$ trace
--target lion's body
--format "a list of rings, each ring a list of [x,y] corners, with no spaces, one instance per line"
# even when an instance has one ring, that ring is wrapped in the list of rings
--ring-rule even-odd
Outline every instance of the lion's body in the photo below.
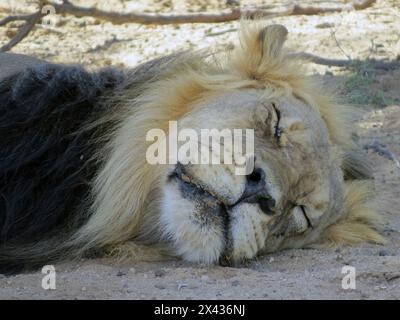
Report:
[[[307,104],[324,121],[329,137],[329,146],[335,145],[328,158],[335,163],[336,172],[342,168],[344,173],[355,178],[362,175],[366,166],[350,138],[351,132],[347,126],[348,116],[344,108],[334,103],[329,96],[322,94],[304,75],[299,62],[282,54],[282,29],[271,29],[260,44],[260,26],[254,24],[242,30],[242,46],[228,53],[228,58],[217,63],[204,54],[194,55],[186,53],[155,60],[128,72],[111,69],[91,73],[80,67],[54,65],[36,61],[34,67],[25,66],[14,72],[9,70],[0,77],[0,270],[26,267],[68,255],[76,256],[91,249],[107,248],[113,252],[135,256],[141,251],[145,254],[158,247],[162,250],[168,243],[182,241],[170,235],[166,238],[158,231],[165,227],[159,215],[163,194],[162,190],[167,174],[165,168],[148,165],[144,156],[146,152],[145,134],[152,128],[166,129],[168,120],[177,120],[196,110],[196,105],[224,93],[249,89],[262,90],[269,99],[292,101],[284,96],[293,96]],[[329,190],[335,190],[339,202],[336,206],[329,200],[331,211],[337,211],[335,217],[325,222],[325,232],[317,229],[302,240],[296,238],[260,246],[265,252],[287,247],[301,247],[320,240],[328,240],[333,243],[350,242],[369,240],[379,242],[383,240],[374,230],[380,219],[366,203],[366,182],[344,182],[341,175]],[[307,201],[319,201],[328,195],[319,193],[309,197]],[[214,254],[219,255],[222,249],[216,248]],[[180,230],[179,238],[184,236],[185,230]],[[182,256],[191,256],[182,250]],[[216,259],[213,255],[206,262]]]

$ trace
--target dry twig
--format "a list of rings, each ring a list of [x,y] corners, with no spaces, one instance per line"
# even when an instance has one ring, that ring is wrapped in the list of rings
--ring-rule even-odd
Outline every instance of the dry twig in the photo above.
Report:
[[[370,59],[365,60],[353,59],[348,60],[336,59],[331,59],[320,57],[309,53],[302,52],[298,53],[294,53],[289,56],[293,57],[303,59],[313,63],[322,65],[340,67],[355,68],[363,63],[367,63],[371,65],[375,69],[380,70],[384,70],[386,71],[395,69],[400,68],[400,61],[393,60],[391,61],[386,61]]]
[[[29,34],[34,27],[37,22],[42,18],[43,14],[39,11],[29,15],[9,16],[0,21],[0,26],[6,25],[8,23],[12,21],[26,21],[20,28],[16,35],[6,44],[0,47],[0,52],[8,51],[17,44]]]
[[[304,5],[299,3],[290,4],[281,11],[270,10],[258,7],[252,8],[236,8],[216,13],[205,13],[169,14],[135,13],[121,13],[106,11],[92,7],[83,7],[75,5],[66,0],[62,4],[50,3],[56,10],[57,14],[70,14],[79,17],[89,16],[112,22],[114,24],[132,23],[149,24],[155,24],[159,25],[166,24],[199,23],[219,23],[237,20],[243,17],[251,18],[275,16],[304,15],[312,15],[347,11],[352,10],[361,10],[371,6],[377,1],[375,0],[355,0],[347,4],[341,4],[329,7]]]

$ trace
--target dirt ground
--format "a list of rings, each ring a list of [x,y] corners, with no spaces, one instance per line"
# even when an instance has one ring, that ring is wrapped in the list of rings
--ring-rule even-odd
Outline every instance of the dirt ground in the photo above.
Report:
[[[377,190],[392,202],[391,208],[382,210],[387,220],[383,233],[389,242],[383,246],[368,244],[352,247],[345,247],[330,251],[320,250],[290,250],[260,257],[241,268],[205,267],[177,261],[154,263],[116,263],[108,259],[88,260],[72,263],[56,265],[56,290],[44,290],[41,286],[43,275],[39,272],[7,277],[0,275],[0,299],[400,299],[400,158],[400,70],[376,71],[366,63],[355,70],[347,70],[310,64],[309,73],[335,90],[342,101],[359,106],[366,113],[355,126],[365,153],[374,163]],[[55,62],[84,64],[91,68],[113,65],[131,67],[149,59],[181,49],[200,48],[215,45],[227,45],[235,41],[237,23],[205,24],[189,24],[176,26],[146,26],[135,24],[115,25],[92,18],[81,18],[56,16],[50,29],[38,25],[30,35],[14,48],[11,52],[28,54]],[[343,59],[352,58],[400,59],[400,0],[379,0],[377,4],[365,10],[314,16],[274,17],[267,22],[284,24],[289,30],[288,45],[296,51],[304,51],[326,57]],[[100,1],[70,1],[88,6],[97,2],[104,9],[160,12],[211,11],[226,8],[225,1],[188,0],[172,0]],[[0,0],[0,20],[11,12],[31,12],[33,4],[12,0]],[[348,265],[356,268],[356,289],[342,290],[342,267]],[[16,33],[17,22],[0,28],[0,47]],[[241,1],[243,5],[274,3],[281,6],[282,1],[255,1]],[[303,1],[317,4],[322,1]]]

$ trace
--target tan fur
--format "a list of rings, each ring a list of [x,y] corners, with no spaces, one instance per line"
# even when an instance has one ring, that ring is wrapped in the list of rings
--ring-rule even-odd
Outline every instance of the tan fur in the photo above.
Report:
[[[323,246],[336,246],[344,244],[354,244],[367,241],[381,244],[385,243],[385,239],[378,233],[377,229],[383,226],[384,222],[383,216],[379,214],[376,207],[376,203],[374,203],[375,197],[372,191],[372,187],[370,182],[358,181],[347,183],[346,187],[345,202],[345,213],[339,220],[327,228],[321,237],[321,242]]]
[[[348,110],[336,103],[330,95],[322,95],[318,86],[307,77],[303,67],[304,62],[291,58],[282,47],[288,31],[283,27],[276,25],[266,27],[260,22],[242,21],[240,35],[240,43],[232,50],[210,54],[201,53],[183,53],[175,62],[169,62],[168,66],[161,66],[157,81],[141,87],[141,93],[137,95],[137,89],[124,93],[123,98],[119,97],[123,112],[116,116],[120,122],[117,130],[110,135],[104,165],[95,180],[93,190],[94,203],[90,220],[75,236],[71,241],[82,246],[83,250],[96,246],[111,246],[128,240],[143,239],[146,233],[144,221],[154,219],[155,224],[160,223],[155,219],[157,206],[148,206],[148,198],[151,194],[153,201],[158,201],[162,182],[166,175],[165,168],[150,166],[146,161],[144,156],[148,146],[145,142],[145,133],[152,128],[160,128],[167,131],[168,121],[178,119],[192,110],[201,101],[205,101],[215,95],[245,88],[263,90],[265,97],[272,99],[283,99],[290,94],[303,101],[321,115],[328,129],[331,143],[337,145],[337,157],[344,157],[344,149],[354,147],[349,126]],[[324,237],[327,241],[337,243],[352,243],[365,240],[377,242],[381,242],[382,238],[375,230],[375,225],[380,223],[379,217],[365,201],[368,186],[358,183],[350,183],[347,188],[345,203],[346,213],[342,218],[326,230]],[[135,242],[118,247],[114,253],[124,251],[131,252],[131,256],[137,257],[141,250]],[[115,99],[110,99],[110,103],[115,103]]]

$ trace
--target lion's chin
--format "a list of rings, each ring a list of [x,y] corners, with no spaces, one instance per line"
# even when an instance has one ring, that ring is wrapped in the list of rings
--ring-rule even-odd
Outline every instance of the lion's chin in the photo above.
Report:
[[[173,253],[188,261],[209,264],[213,264],[218,262],[220,257],[224,253],[226,246],[226,215],[222,205],[206,194],[199,194],[199,191],[191,190],[187,189],[188,194],[183,195],[181,190],[182,186],[179,180],[175,180],[170,181],[164,192],[163,202],[161,216],[164,234],[173,244]]]

